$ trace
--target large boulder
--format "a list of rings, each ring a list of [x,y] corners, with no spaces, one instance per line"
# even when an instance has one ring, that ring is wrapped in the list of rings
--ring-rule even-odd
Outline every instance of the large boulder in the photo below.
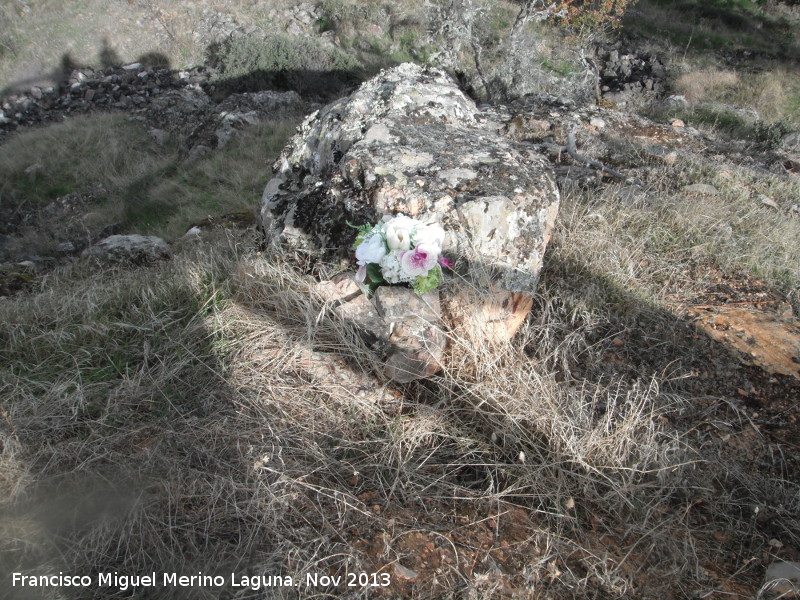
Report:
[[[261,203],[259,220],[270,244],[329,258],[348,255],[356,233],[348,224],[374,223],[384,214],[404,213],[428,223],[438,222],[447,232],[444,253],[469,265],[470,276],[495,289],[531,294],[536,286],[546,245],[558,210],[559,197],[549,163],[530,147],[501,136],[499,124],[490,121],[444,72],[408,63],[380,73],[349,96],[330,104],[309,116],[273,166],[274,176],[267,184]]]

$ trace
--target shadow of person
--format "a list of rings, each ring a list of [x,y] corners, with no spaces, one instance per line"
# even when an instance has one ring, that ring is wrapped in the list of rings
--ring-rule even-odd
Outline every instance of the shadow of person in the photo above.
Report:
[[[104,35],[102,43],[102,47],[97,58],[100,64],[103,68],[122,65],[122,62],[117,52],[110,44],[108,37]]]
[[[57,84],[65,82],[69,77],[71,72],[76,69],[80,68],[80,64],[73,58],[70,52],[68,52],[62,55],[59,65],[53,72],[52,77],[55,83]]]

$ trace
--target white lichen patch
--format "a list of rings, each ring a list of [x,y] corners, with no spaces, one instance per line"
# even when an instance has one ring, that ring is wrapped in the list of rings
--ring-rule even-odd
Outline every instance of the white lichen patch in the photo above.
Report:
[[[445,180],[450,187],[455,187],[462,181],[475,179],[479,175],[475,171],[465,168],[453,168],[441,171],[437,174],[438,178]]]

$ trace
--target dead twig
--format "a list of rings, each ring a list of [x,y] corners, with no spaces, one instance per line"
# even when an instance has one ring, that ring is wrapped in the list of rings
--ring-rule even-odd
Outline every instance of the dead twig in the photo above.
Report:
[[[579,154],[576,145],[576,137],[575,128],[567,135],[567,145],[563,146],[549,143],[531,144],[538,148],[547,148],[561,153],[566,152],[576,161],[587,166],[598,170],[618,180],[635,185],[643,188],[646,184],[637,178],[631,178],[615,170],[610,168],[599,162],[588,158]]]

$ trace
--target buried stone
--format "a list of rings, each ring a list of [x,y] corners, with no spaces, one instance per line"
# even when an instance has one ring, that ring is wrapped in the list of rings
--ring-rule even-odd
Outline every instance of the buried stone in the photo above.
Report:
[[[318,283],[315,290],[334,307],[334,312],[345,321],[355,325],[366,343],[384,361],[384,373],[388,379],[401,383],[405,383],[432,375],[441,370],[447,338],[442,325],[439,292],[435,290],[421,295],[408,288],[397,286],[387,286],[379,287],[372,298],[367,297],[356,282],[354,273],[343,273],[331,280]]]
[[[376,223],[382,216],[402,213],[427,224],[437,224],[444,228],[443,254],[466,266],[465,278],[470,287],[486,294],[476,294],[470,320],[504,321],[497,326],[475,328],[475,337],[509,339],[526,315],[541,271],[543,257],[559,207],[559,196],[549,163],[531,147],[506,138],[444,72],[407,63],[384,71],[349,96],[330,104],[309,116],[282,152],[264,192],[258,218],[270,246],[299,252],[323,259],[352,258],[352,246],[357,232],[347,224]],[[419,336],[418,324],[398,326],[396,338]]]

